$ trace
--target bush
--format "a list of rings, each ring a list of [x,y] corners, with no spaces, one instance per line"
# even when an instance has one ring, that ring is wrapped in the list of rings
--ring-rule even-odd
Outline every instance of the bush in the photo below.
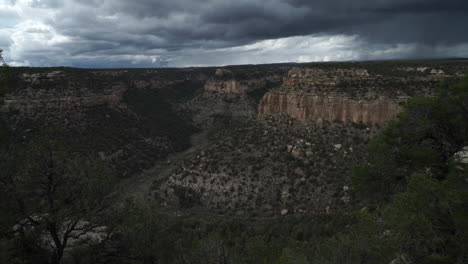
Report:
[[[364,204],[376,209],[373,214],[383,225],[375,234],[386,234],[386,240],[383,247],[399,256],[415,263],[462,263],[467,251],[468,217],[466,210],[468,206],[468,165],[454,162],[451,156],[468,144],[468,77],[457,83],[449,82],[443,83],[435,97],[427,98],[415,98],[409,101],[396,121],[390,123],[380,136],[371,141],[369,145],[369,162],[355,166],[351,175],[353,185]]]

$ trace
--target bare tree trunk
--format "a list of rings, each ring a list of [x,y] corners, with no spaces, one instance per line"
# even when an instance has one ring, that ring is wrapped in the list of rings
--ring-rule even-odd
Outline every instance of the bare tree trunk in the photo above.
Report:
[[[55,246],[54,253],[53,251],[51,263],[54,264],[60,264],[61,260],[63,256],[65,246],[60,240],[60,236],[59,238],[57,227],[55,223],[50,223],[48,228],[51,236],[53,238]]]

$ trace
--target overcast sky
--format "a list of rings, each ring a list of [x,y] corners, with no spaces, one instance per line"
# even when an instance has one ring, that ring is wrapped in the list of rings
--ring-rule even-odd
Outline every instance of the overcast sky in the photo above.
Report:
[[[12,65],[96,67],[128,67],[195,66],[289,62],[329,61],[453,57],[468,57],[468,0],[0,0],[0,44],[7,62]]]

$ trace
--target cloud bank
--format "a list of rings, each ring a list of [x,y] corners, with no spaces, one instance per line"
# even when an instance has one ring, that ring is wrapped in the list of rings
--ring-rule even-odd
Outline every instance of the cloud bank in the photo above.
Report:
[[[468,57],[468,35],[465,30],[468,23],[468,1],[464,0],[295,0],[133,0],[0,0],[0,48],[4,48],[6,61],[13,65],[94,67],[136,67],[195,66],[287,62],[418,58]]]

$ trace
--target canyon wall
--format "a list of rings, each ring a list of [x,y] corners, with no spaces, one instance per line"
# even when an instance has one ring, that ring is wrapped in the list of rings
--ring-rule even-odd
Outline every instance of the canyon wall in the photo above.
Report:
[[[19,112],[27,114],[41,112],[57,112],[81,109],[104,105],[116,106],[120,104],[123,98],[124,93],[128,90],[128,86],[121,81],[109,81],[99,80],[91,74],[87,74],[87,78],[75,80],[68,74],[61,71],[51,71],[53,72],[31,73],[23,73],[15,78],[14,87],[4,96],[3,101],[0,107],[0,112]],[[90,75],[97,79],[89,79]]]
[[[397,114],[401,111],[401,106],[395,101],[386,97],[381,97],[375,100],[355,100],[342,96],[327,97],[323,96],[309,94],[287,93],[282,93],[275,92],[266,94],[259,105],[259,115],[264,116],[276,113],[286,113],[296,119],[304,121],[313,120],[341,121],[345,122],[364,123],[371,123],[378,124],[387,122],[395,118]]]
[[[211,71],[211,75],[205,82],[203,88],[193,97],[179,106],[182,111],[189,113],[194,124],[201,128],[206,128],[214,126],[229,124],[251,118],[256,116],[258,103],[265,93],[274,87],[281,85],[283,77],[290,67],[246,66],[244,67],[239,67],[219,68]]]
[[[410,98],[417,95],[427,96],[433,94],[436,83],[448,76],[441,70],[433,70],[422,76],[400,76],[390,71],[388,75],[372,74],[367,70],[358,68],[344,69],[324,69],[318,68],[296,67],[291,69],[285,77],[282,86],[268,92],[261,100],[258,107],[258,116],[263,117],[273,114],[285,113],[296,119],[304,121],[317,121],[321,120],[376,124],[383,124],[395,118],[402,109],[401,105]]]
[[[207,80],[204,87],[205,91],[211,91],[223,93],[227,94],[231,94],[246,95],[253,92],[257,90],[261,90],[266,88],[270,85],[277,85],[281,83],[283,76],[282,74],[272,73],[274,74],[262,74],[262,71],[248,74],[237,74],[231,70],[223,69],[217,69],[214,76]]]
[[[93,107],[103,105],[117,106],[121,103],[124,92],[128,89],[124,84],[113,86],[99,93],[91,92],[85,89],[80,90],[75,93],[66,93],[62,94],[52,93],[43,93],[38,95],[27,97],[19,95],[9,95],[4,98],[4,102],[0,109],[1,112],[11,112],[18,111],[24,113],[31,113],[41,111],[65,111],[69,110]]]
[[[104,105],[117,106],[124,106],[128,91],[133,94],[143,91],[153,91],[155,96],[171,107],[177,112],[190,118],[194,124],[200,127],[208,127],[220,120],[234,120],[280,113],[285,113],[296,119],[305,121],[316,120],[373,123],[385,123],[395,117],[401,109],[401,104],[415,95],[432,95],[439,80],[448,77],[459,77],[466,65],[449,62],[433,67],[408,64],[368,63],[318,64],[294,66],[288,65],[254,65],[216,68],[151,69],[93,70],[69,69],[16,69],[17,75],[14,89],[5,95],[0,111],[4,112],[19,111],[25,113],[32,113],[40,111],[62,111],[87,108]]]

